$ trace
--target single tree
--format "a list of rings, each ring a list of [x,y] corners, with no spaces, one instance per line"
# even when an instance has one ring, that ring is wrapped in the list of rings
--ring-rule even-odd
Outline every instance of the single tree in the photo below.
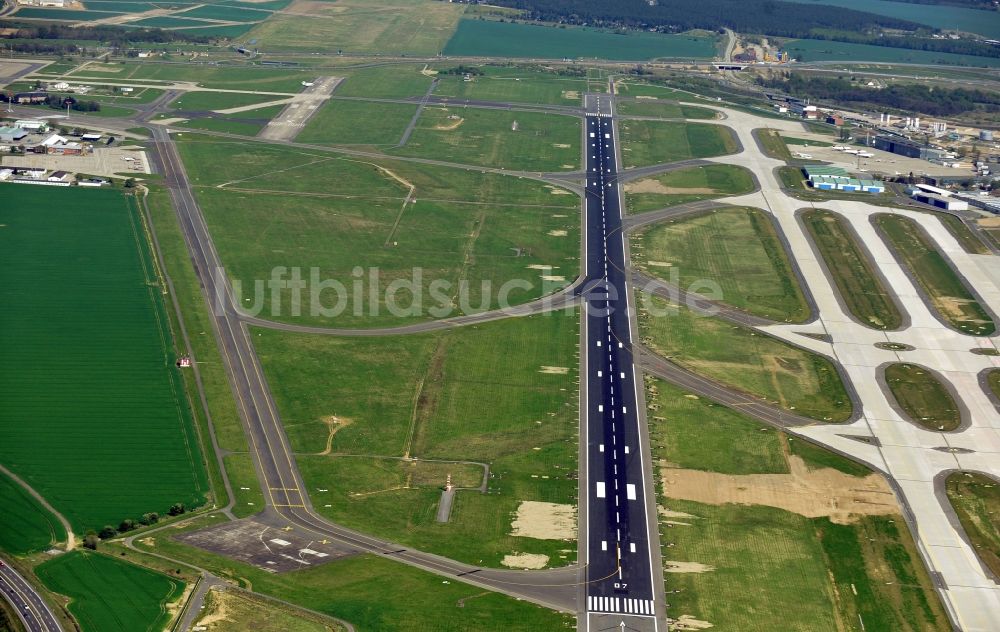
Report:
[[[155,524],[159,521],[159,516],[157,512],[144,513],[140,521],[144,525],[150,525]]]
[[[176,503],[171,506],[168,513],[172,516],[176,516],[185,513],[186,509],[184,503]]]
[[[118,530],[120,533],[124,533],[133,530],[137,528],[136,522],[132,519],[125,519],[119,524]]]
[[[111,525],[105,525],[98,534],[99,538],[103,540],[111,538],[117,535],[117,530]]]
[[[96,550],[100,540],[97,534],[93,530],[89,530],[85,535],[83,539],[83,546],[88,549],[92,550]]]

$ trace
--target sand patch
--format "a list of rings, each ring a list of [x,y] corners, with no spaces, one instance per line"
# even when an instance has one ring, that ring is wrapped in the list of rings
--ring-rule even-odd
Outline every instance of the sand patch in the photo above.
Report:
[[[554,195],[572,195],[573,193],[565,189],[564,189],[547,184],[545,188],[549,189],[550,193]]]
[[[688,562],[664,560],[664,572],[671,573],[701,573],[714,571],[715,567],[695,562]]]
[[[710,622],[696,619],[690,615],[681,615],[678,619],[674,620],[668,619],[668,624],[672,623],[671,629],[680,631],[702,630],[714,627]]]
[[[527,266],[526,265],[527,269],[542,270],[552,270],[554,266],[542,264],[531,264]]]
[[[332,448],[332,444],[335,434],[352,423],[351,419],[339,417],[333,415],[321,418],[322,422],[327,425],[328,431],[328,436],[326,442],[325,449],[317,454],[320,455],[330,455]]]
[[[659,194],[713,194],[717,192],[713,189],[704,187],[683,188],[679,187],[669,187],[664,185],[656,179],[652,178],[648,178],[633,182],[626,183],[624,188],[626,193],[633,193],[640,194],[644,193]]]
[[[558,143],[554,143],[553,146],[557,148],[561,148],[564,149],[569,148],[572,146],[570,144]]]
[[[652,100],[656,100],[659,98],[655,96],[645,95],[638,95],[634,97],[635,99]]]
[[[566,169],[576,169],[577,167],[577,165],[569,164],[568,164],[561,165],[561,168]]]
[[[683,512],[670,510],[663,507],[659,507],[658,510],[659,515],[664,517],[671,518],[697,518],[697,516]]]
[[[977,219],[977,224],[983,227],[991,228],[1000,227],[1000,217],[990,217],[990,218]]]
[[[542,365],[539,370],[540,373],[549,374],[567,375],[570,368],[566,367],[548,366]]]
[[[464,123],[464,119],[460,117],[457,117],[453,119],[449,118],[448,123],[443,123],[437,124],[432,128],[435,130],[444,131],[448,131],[455,130]]]
[[[568,90],[570,91],[562,91],[561,94],[562,98],[569,100],[580,100],[580,93],[577,91]]]
[[[824,516],[839,524],[849,524],[859,515],[882,515],[899,513],[899,509],[890,487],[880,475],[872,474],[863,478],[854,477],[830,468],[810,470],[797,455],[788,455],[790,474],[731,475],[661,466],[665,497],[718,505],[728,503],[771,506],[812,518]]]
[[[509,568],[528,569],[543,569],[547,564],[549,559],[548,555],[540,554],[517,553],[505,555],[501,564]]]
[[[576,508],[572,505],[533,501],[523,501],[519,506],[511,527],[511,535],[530,538],[556,540],[575,540],[577,536],[577,521]]]
[[[648,261],[647,264],[648,266],[659,267],[672,267],[673,264],[669,262],[655,261]]]
[[[544,281],[548,281],[559,282],[567,280],[564,276],[557,275],[541,275],[541,279]]]
[[[568,234],[567,230],[555,229],[547,232],[548,235],[552,236],[561,237],[567,236]]]

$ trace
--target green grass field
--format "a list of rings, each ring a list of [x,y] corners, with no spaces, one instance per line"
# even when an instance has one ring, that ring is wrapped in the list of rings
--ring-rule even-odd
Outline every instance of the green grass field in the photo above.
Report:
[[[912,421],[931,431],[951,431],[957,429],[961,423],[961,416],[957,405],[950,393],[937,377],[924,368],[916,365],[904,363],[895,363],[885,368],[885,379],[893,396],[898,404]]]
[[[685,289],[705,280],[715,283],[722,291],[722,301],[755,315],[779,321],[802,322],[809,318],[810,311],[790,264],[789,258],[769,216],[756,208],[727,208],[720,210],[654,224],[633,237],[633,257],[640,268],[652,276],[675,282]]]
[[[94,67],[81,67],[69,74],[73,80],[89,77],[103,81],[120,82],[127,86],[131,83],[169,81],[192,81],[204,87],[227,89],[241,89],[251,91],[267,91],[296,93],[302,91],[301,81],[315,79],[316,71],[309,68],[269,68],[239,64],[221,64],[217,65],[144,62],[132,62],[108,63],[99,66],[99,70]]]
[[[406,104],[335,100],[331,100],[324,104],[309,121],[296,138],[296,142],[323,144],[395,145],[399,142],[404,131],[417,110],[417,106]]]
[[[174,101],[170,103],[169,107],[174,110],[195,111],[212,111],[265,103],[281,99],[283,97],[271,95],[258,95],[246,93],[211,92],[205,91],[187,92]]]
[[[658,489],[660,506],[673,513],[661,514],[660,533],[665,559],[706,565],[702,572],[667,572],[666,582],[672,617],[686,616],[721,630],[861,630],[862,622],[868,630],[945,630],[948,622],[900,515],[859,517],[849,524],[835,524],[825,517],[811,518],[774,507],[754,504],[709,504],[672,498],[661,477]],[[678,477],[681,468],[735,475],[790,474],[785,447],[814,467],[856,468],[860,477],[872,472],[824,449],[790,437],[747,416],[694,396],[662,381],[648,377],[646,387],[653,460]],[[798,454],[795,445],[809,445],[810,453]]]
[[[755,135],[760,144],[762,150],[765,155],[780,160],[791,160],[791,154],[787,145],[777,130],[769,129],[760,129],[755,131]],[[796,173],[801,176],[801,170],[795,169]]]
[[[940,64],[985,67],[1000,67],[1000,58],[887,47],[822,40],[798,39],[785,42],[784,47],[796,60],[808,62],[827,61],[862,61],[876,63],[890,63],[936,65]]]
[[[734,153],[737,148],[735,137],[730,129],[721,125],[639,120],[631,120],[620,123],[622,159],[626,168],[673,162],[694,158],[704,158]]]
[[[933,215],[939,219],[967,253],[974,254],[990,254],[991,250],[986,245],[980,237],[960,218],[954,215],[947,213],[934,212]]]
[[[896,329],[902,325],[902,317],[895,302],[877,274],[874,263],[855,237],[853,232],[841,217],[828,211],[812,209],[802,213],[802,220],[816,246],[836,285],[841,297],[849,311],[861,322],[877,329]]]
[[[945,257],[914,221],[897,215],[880,214],[872,217],[876,226],[887,240],[902,264],[908,268],[941,316],[956,329],[963,333],[979,336],[990,335],[996,331],[995,325],[987,311],[980,305]]]
[[[444,3],[427,0],[380,0],[374,3],[363,0],[345,0],[334,3],[312,3],[301,8],[298,13],[275,15],[249,32],[247,38],[266,42],[269,50],[341,51],[354,54],[361,53],[420,55],[438,55],[454,32],[464,7],[459,4]]]
[[[620,81],[616,83],[616,90],[617,94],[627,97],[653,97],[659,99],[684,99],[690,97],[690,94],[685,93],[673,88],[667,86],[627,81]]]
[[[312,495],[317,511],[353,528],[471,563],[498,566],[504,556],[515,552],[545,554],[553,567],[575,560],[576,540],[547,540],[511,535],[511,518],[521,501],[541,501],[575,505],[576,492],[577,362],[578,316],[561,313],[510,319],[442,333],[381,338],[343,338],[289,334],[270,330],[254,330],[254,339],[304,479],[311,489],[329,489]],[[458,487],[479,487],[484,470],[465,461],[490,464],[489,493],[459,491],[448,524],[434,521],[440,493],[449,473]],[[398,460],[407,456],[420,459],[416,462]]]
[[[161,630],[170,617],[165,606],[181,597],[185,584],[161,574],[102,554],[73,550],[36,567],[35,572],[48,589],[70,598],[69,610],[80,625],[82,632],[133,632]]]
[[[519,67],[512,68],[491,66],[479,67],[485,75],[473,77],[471,81],[465,81],[462,76],[439,74],[434,94],[438,96],[449,97],[459,100],[479,100],[499,102],[552,104],[577,106],[582,103],[582,94],[589,89],[587,79],[561,76],[555,73],[531,70]]]
[[[344,308],[339,315],[312,310],[309,290],[299,314],[292,313],[290,290],[282,290],[281,310],[265,310],[268,318],[350,327],[402,324],[498,307],[506,283],[523,279],[506,294],[513,305],[553,292],[576,277],[579,267],[579,199],[573,195],[557,195],[553,188],[511,177],[386,160],[375,163],[325,154],[239,144],[239,154],[231,152],[232,143],[204,143],[193,137],[180,146],[216,245],[231,277],[242,281],[249,307],[264,295],[253,291],[255,280],[268,280],[276,267],[300,267],[302,277],[309,280],[314,266],[319,280],[335,279],[344,285]],[[421,289],[423,309],[395,315],[388,308],[386,289],[396,279],[408,279]],[[324,311],[339,303],[336,289],[318,295]],[[362,301],[354,297],[354,268],[363,268]],[[412,306],[406,288],[397,295],[403,308]],[[403,182],[414,185],[414,201],[402,208],[409,189]],[[219,182],[231,182],[229,189],[215,188]]]
[[[717,119],[716,113],[712,110],[695,106],[683,105],[675,102],[654,100],[642,100],[632,101],[624,100],[619,103],[618,114],[625,117],[632,116],[689,119]]]
[[[788,439],[789,453],[800,457],[810,469],[830,468],[855,477],[864,477],[870,474],[871,470],[867,467],[805,440],[789,437]]]
[[[519,112],[450,106],[446,107],[425,107],[406,146],[391,152],[398,155],[430,158],[465,164],[528,171],[549,171],[572,170],[580,168],[580,137],[581,121],[576,117],[530,112]]]
[[[0,268],[6,272],[0,294],[8,308],[0,314],[0,395],[5,403],[0,412],[0,460],[42,494],[81,531],[152,511],[164,512],[176,501],[195,507],[204,502],[207,486],[204,467],[180,373],[174,366],[175,352],[164,308],[159,278],[148,251],[145,231],[134,203],[118,191],[3,185],[4,206],[0,209]]]
[[[420,97],[426,94],[434,78],[421,72],[426,65],[398,64],[389,64],[382,66],[370,66],[344,71],[345,79],[337,88],[334,94],[338,96],[370,98],[397,98]],[[338,69],[337,74],[342,74]]]
[[[149,550],[192,562],[242,586],[350,622],[360,631],[377,630],[463,632],[471,630],[487,632],[525,632],[541,630],[575,630],[574,616],[561,613],[419,570],[380,556],[359,555],[291,573],[275,574],[177,543],[165,535],[154,534],[154,545]],[[172,569],[157,558],[145,558],[143,562],[167,569]]]
[[[710,317],[701,317],[684,307],[676,307],[656,297],[646,297],[640,307],[640,333],[644,342],[661,355],[695,372],[802,415],[823,421],[838,422],[850,418],[852,406],[838,373],[829,360],[752,330]]]
[[[1000,483],[992,478],[979,473],[955,472],[946,479],[946,489],[947,495],[968,537],[972,543],[981,561],[996,575],[1000,575],[1000,525],[996,517],[1000,507]]]
[[[751,172],[739,166],[721,164],[686,168],[626,183],[624,188],[626,205],[629,213],[640,213],[694,201],[732,195],[739,195],[752,192],[756,188]]]
[[[444,49],[444,54],[456,56],[530,58],[594,58],[614,60],[646,60],[660,58],[712,58],[716,53],[715,38],[688,34],[672,35],[642,32],[618,33],[606,30],[575,27],[562,27],[483,20],[464,19],[459,22],[457,30]]]
[[[0,472],[0,505],[4,509],[0,516],[0,550],[17,555],[40,551],[66,539],[66,533],[60,522],[45,509],[25,489]]]

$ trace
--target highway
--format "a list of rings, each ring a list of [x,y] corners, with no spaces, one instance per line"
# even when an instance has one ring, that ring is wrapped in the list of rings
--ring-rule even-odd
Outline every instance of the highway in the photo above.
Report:
[[[660,565],[655,517],[648,464],[648,444],[644,435],[633,351],[632,311],[626,271],[626,248],[622,226],[621,189],[617,181],[618,166],[611,97],[588,95],[585,139],[587,170],[586,203],[586,271],[591,289],[585,294],[585,344],[581,355],[586,384],[584,410],[586,439],[585,510],[587,565],[586,607],[589,628],[597,629],[624,624],[627,629],[657,630],[657,574],[653,564]]]
[[[54,614],[47,604],[30,584],[16,571],[4,562],[0,561],[0,592],[5,600],[12,604],[28,632],[62,632],[62,628]]]

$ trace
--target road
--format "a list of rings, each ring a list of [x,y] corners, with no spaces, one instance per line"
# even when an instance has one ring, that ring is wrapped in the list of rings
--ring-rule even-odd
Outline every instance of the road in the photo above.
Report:
[[[659,565],[659,549],[655,519],[651,521],[647,500],[652,498],[652,487],[646,474],[648,444],[640,431],[640,408],[632,341],[633,337],[622,216],[621,188],[616,180],[618,165],[611,98],[588,94],[586,126],[586,257],[588,278],[598,282],[585,296],[585,343],[582,353],[586,384],[584,410],[586,437],[586,472],[582,484],[586,492],[587,568],[586,606],[589,626],[596,630],[621,623],[631,630],[657,630],[657,591],[653,561]]]
[[[5,600],[12,604],[22,622],[29,632],[62,632],[62,628],[54,614],[47,604],[30,584],[15,570],[4,562],[0,561],[0,592]]]
[[[216,252],[175,146],[165,129],[153,125],[152,153],[172,200],[187,245],[211,312],[213,326],[236,402],[247,431],[252,458],[268,507],[259,519],[280,528],[291,526],[319,539],[331,541],[355,550],[382,555],[427,571],[528,600],[558,610],[576,612],[576,595],[580,580],[580,569],[574,566],[546,571],[513,571],[479,568],[435,555],[418,551],[341,527],[316,514],[306,493],[278,413],[245,324],[232,308],[227,296],[227,280]]]

